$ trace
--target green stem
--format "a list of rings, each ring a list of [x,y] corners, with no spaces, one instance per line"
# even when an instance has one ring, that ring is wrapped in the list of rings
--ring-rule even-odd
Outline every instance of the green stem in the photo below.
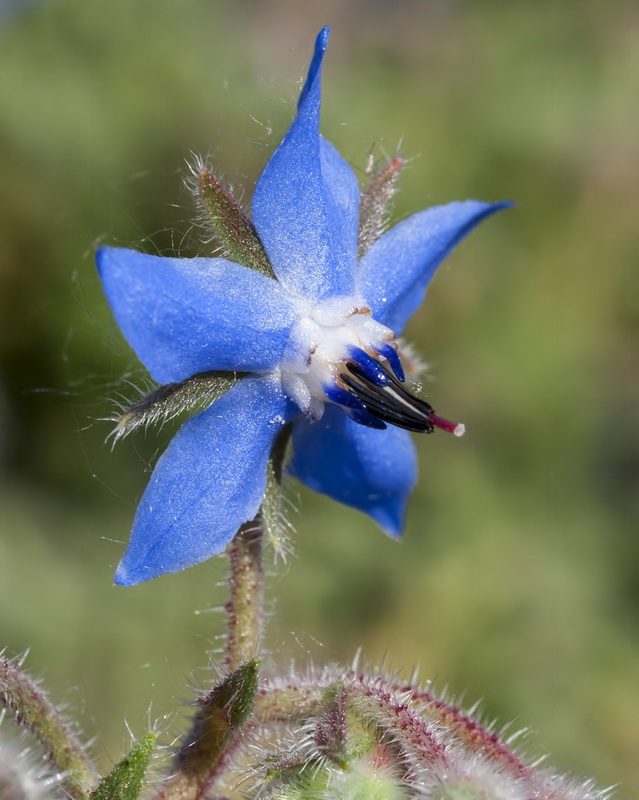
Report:
[[[203,800],[223,776],[232,753],[239,743],[242,730],[252,711],[258,684],[259,653],[263,628],[263,520],[260,512],[255,519],[241,527],[229,547],[229,577],[230,597],[225,607],[227,614],[227,637],[223,662],[226,678],[198,703],[199,709],[193,719],[191,730],[184,738],[177,752],[173,771],[153,800]]]
[[[264,599],[263,594],[264,582],[262,558],[263,532],[261,513],[254,520],[242,526],[229,547],[230,571],[229,581],[230,591],[230,598],[225,607],[228,614],[227,627],[227,638],[224,656],[224,665],[229,673],[246,663],[258,657],[262,638],[264,614],[263,609]]]

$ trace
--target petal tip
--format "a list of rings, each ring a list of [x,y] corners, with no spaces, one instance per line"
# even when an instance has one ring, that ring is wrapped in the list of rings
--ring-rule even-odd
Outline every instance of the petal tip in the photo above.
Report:
[[[367,507],[359,506],[359,509],[369,516],[377,525],[385,535],[394,540],[398,540],[402,537],[405,527],[407,508],[410,493],[388,492],[384,495],[380,495],[375,503]]]
[[[490,203],[488,202],[482,203],[483,207],[477,214],[475,218],[468,227],[468,230],[459,238],[464,238],[465,235],[482,222],[500,211],[513,208],[517,205],[511,201],[500,201],[498,202]],[[477,201],[469,201],[473,203]]]
[[[137,559],[129,546],[122,557],[116,569],[114,576],[114,585],[119,586],[134,586],[167,573],[169,570],[163,569],[161,565],[155,565],[147,558]]]
[[[102,246],[95,252],[96,265],[101,278],[110,269],[118,268],[118,266],[122,266],[126,259],[132,260],[142,258],[155,258],[152,256],[148,256],[132,249],[107,246]]]
[[[470,199],[459,203],[460,209],[467,202],[469,208],[473,206],[476,208],[474,216],[470,221],[469,231],[482,221],[500,211],[515,207],[515,203],[511,201],[507,201],[489,202]],[[455,203],[451,203],[450,206],[456,205]]]
[[[405,529],[407,510],[410,492],[398,493],[396,492],[379,498],[379,502],[366,511],[388,537],[392,539],[397,540],[401,538]],[[414,482],[411,488],[411,492],[414,486]]]
[[[320,76],[323,60],[327,47],[331,32],[329,27],[325,26],[319,33],[316,39],[313,57],[309,69],[306,81],[299,98],[298,105],[298,110],[301,110],[308,96],[312,91],[316,81]]]
[[[391,509],[387,507],[370,510],[370,514],[381,528],[386,535],[395,540],[401,538],[404,528],[404,508]]]
[[[329,26],[324,26],[319,33],[316,39],[315,50],[316,53],[320,52],[325,53],[331,33],[331,30]]]
[[[119,586],[130,586],[135,585],[143,581],[144,579],[134,575],[130,570],[125,567],[122,560],[117,568],[114,577],[114,585]]]
[[[103,270],[110,255],[112,248],[106,246],[102,246],[96,251],[95,255],[96,265],[99,273],[102,274]]]

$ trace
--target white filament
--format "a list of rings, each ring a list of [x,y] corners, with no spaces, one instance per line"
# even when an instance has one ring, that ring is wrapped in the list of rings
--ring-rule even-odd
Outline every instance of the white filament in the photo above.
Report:
[[[310,309],[304,309],[292,331],[282,361],[282,385],[285,392],[311,420],[320,419],[324,412],[324,404],[328,399],[324,390],[336,383],[343,364],[349,357],[350,347],[357,347],[372,355],[383,344],[392,342],[396,335],[388,328],[373,319],[370,310],[353,296],[329,299]]]

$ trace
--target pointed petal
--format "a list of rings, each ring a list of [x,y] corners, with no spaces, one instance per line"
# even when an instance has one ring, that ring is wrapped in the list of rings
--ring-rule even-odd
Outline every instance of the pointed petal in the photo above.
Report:
[[[118,323],[128,341],[155,380],[161,383],[178,382],[205,370],[260,371],[270,369],[278,364],[294,318],[290,302],[276,281],[225,259],[192,258],[188,259],[158,257],[118,248],[100,248],[96,257],[106,296]]]
[[[409,433],[391,425],[385,431],[366,427],[351,420],[336,406],[327,405],[324,415],[320,421],[312,423],[300,419],[293,427],[293,456],[288,470],[308,487],[370,515],[388,535],[395,537],[402,533],[407,501],[416,481],[417,467],[415,451]]]
[[[265,489],[266,467],[273,442],[295,410],[282,393],[278,382],[266,377],[247,377],[207,409],[188,420],[181,428],[159,460],[137,510],[129,545],[116,573],[115,582],[121,585],[133,585],[166,573],[175,572],[205,560],[223,550],[243,523],[254,518],[259,509]]]
[[[375,318],[399,334],[403,329],[408,319],[423,301],[425,290],[437,267],[453,248],[481,221],[498,211],[513,205],[507,202],[493,204],[470,200],[431,208],[416,214],[398,224],[380,238],[361,260],[358,277],[358,289],[372,310]]]
[[[320,142],[321,171],[326,191],[335,208],[335,226],[340,230],[336,247],[341,240],[341,250],[343,261],[353,262],[348,275],[343,276],[349,278],[349,286],[354,286],[354,281],[357,257],[359,219],[360,191],[358,180],[351,166],[331,143],[321,137]]]
[[[335,294],[350,294],[353,288],[357,249],[357,221],[359,198],[359,187],[353,171],[330,144],[321,139],[319,129],[321,94],[321,69],[330,31],[326,27],[317,38],[315,52],[298,106],[297,116],[288,132],[268,163],[257,184],[253,200],[253,220],[278,279],[292,291],[313,300]]]

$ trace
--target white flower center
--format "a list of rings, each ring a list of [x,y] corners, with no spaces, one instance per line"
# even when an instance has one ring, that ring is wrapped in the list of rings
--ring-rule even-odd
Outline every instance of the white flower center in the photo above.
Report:
[[[353,297],[341,297],[327,300],[312,308],[303,310],[291,333],[282,361],[282,385],[285,392],[311,420],[320,419],[324,412],[324,403],[329,401],[332,390],[342,387],[339,376],[344,370],[344,363],[353,359],[353,350],[362,351],[376,360],[380,358],[379,348],[387,347],[395,338],[393,331],[373,319],[369,308]]]

